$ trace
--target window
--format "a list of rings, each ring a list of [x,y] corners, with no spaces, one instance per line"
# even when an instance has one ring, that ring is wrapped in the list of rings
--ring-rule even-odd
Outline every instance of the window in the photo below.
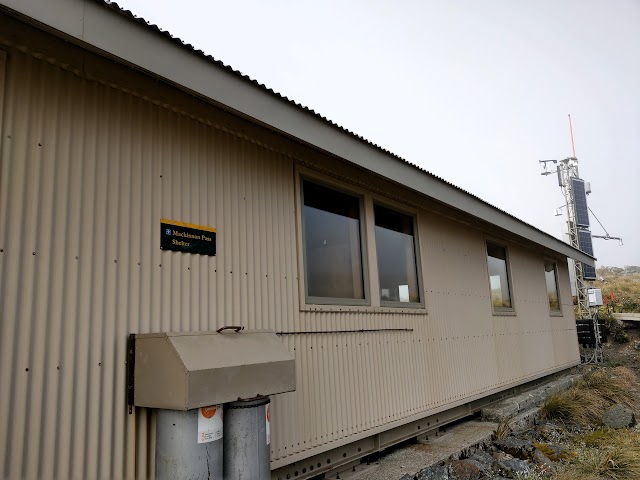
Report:
[[[362,254],[361,215],[361,202],[360,198],[307,181],[303,179],[303,227],[304,261],[307,297],[315,303],[338,303],[365,304],[366,294]]]
[[[491,243],[487,243],[488,264],[488,268],[491,292],[491,300],[494,311],[513,311],[508,270],[508,265],[506,248]]]
[[[551,312],[560,312],[559,292],[558,291],[557,278],[556,263],[546,260],[545,260],[544,264],[545,270],[545,276],[547,291],[549,306]]]
[[[378,205],[374,205],[375,223],[375,232],[381,302],[420,303],[416,262],[416,255],[414,231],[414,222],[412,217]]]

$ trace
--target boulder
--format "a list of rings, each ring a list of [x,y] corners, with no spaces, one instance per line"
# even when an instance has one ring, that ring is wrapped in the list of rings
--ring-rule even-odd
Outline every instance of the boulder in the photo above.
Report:
[[[478,463],[472,460],[455,460],[450,462],[449,467],[449,478],[452,480],[477,480],[481,478],[483,471]]]
[[[527,462],[523,460],[516,458],[512,458],[514,459],[504,460],[498,462],[498,467],[501,474],[503,474],[509,478],[515,478],[519,474],[525,476],[531,474],[531,468]]]
[[[611,407],[602,415],[602,423],[605,427],[614,428],[625,428],[634,426],[636,422],[634,414],[632,410],[620,404]]]
[[[536,464],[543,473],[550,473],[555,471],[555,467],[550,459],[540,450],[536,449],[532,457],[533,462]]]
[[[482,450],[478,450],[468,459],[474,461],[485,471],[490,471],[495,461],[493,457],[488,453]]]
[[[511,436],[502,440],[496,441],[495,444],[500,450],[513,456],[514,457],[524,460],[530,459],[534,452],[535,448],[530,441]]]

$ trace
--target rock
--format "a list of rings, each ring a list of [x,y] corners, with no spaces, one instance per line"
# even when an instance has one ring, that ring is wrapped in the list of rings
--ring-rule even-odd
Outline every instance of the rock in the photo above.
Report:
[[[538,465],[538,466],[543,473],[550,473],[555,471],[555,467],[550,459],[540,450],[536,449],[532,457],[533,462]]]
[[[435,465],[426,468],[417,473],[415,477],[416,480],[449,480],[449,470],[447,465]]]
[[[487,452],[480,450],[478,450],[468,459],[477,462],[484,471],[489,471],[492,467],[495,462],[493,457]]]
[[[500,450],[513,456],[514,457],[524,460],[530,459],[534,452],[535,448],[531,442],[511,436],[504,439],[505,440],[496,441],[495,444]]]
[[[414,480],[414,476],[408,474],[404,474],[399,480]]]
[[[497,450],[491,454],[495,461],[509,460],[513,458],[514,457],[500,450]]]
[[[523,475],[527,475],[531,473],[531,469],[529,465],[526,461],[515,458],[498,462],[498,466],[500,473],[505,475],[509,478],[515,478],[515,476],[519,474]]]
[[[481,478],[482,472],[481,468],[472,460],[455,460],[450,462],[449,467],[449,478],[452,480],[476,480]]]
[[[602,416],[602,422],[605,427],[614,428],[624,428],[634,426],[636,423],[633,411],[621,404],[610,407]]]

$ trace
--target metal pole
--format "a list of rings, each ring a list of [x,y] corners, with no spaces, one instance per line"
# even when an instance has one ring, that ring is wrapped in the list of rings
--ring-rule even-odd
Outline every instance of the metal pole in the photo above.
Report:
[[[251,400],[242,400],[224,404],[225,431],[224,440],[224,480],[270,480],[270,397],[259,397]]]
[[[223,448],[222,425],[222,406],[204,408],[185,411],[167,410],[162,409],[158,410],[156,444],[156,480],[175,480],[182,479],[205,480],[223,480]],[[217,421],[220,431],[206,431],[201,428],[203,424],[211,423],[212,419]],[[206,417],[199,418],[204,410]],[[211,414],[212,408],[219,408]],[[198,443],[205,440],[211,440],[204,443]]]

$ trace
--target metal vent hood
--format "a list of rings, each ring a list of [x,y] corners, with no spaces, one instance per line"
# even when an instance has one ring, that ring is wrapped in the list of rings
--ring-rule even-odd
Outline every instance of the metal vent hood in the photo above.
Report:
[[[133,387],[133,404],[142,407],[182,410],[186,410],[253,397],[295,391],[295,368],[294,357],[272,330],[239,331],[239,326],[235,333],[217,331],[143,334],[135,336],[135,357]]]

